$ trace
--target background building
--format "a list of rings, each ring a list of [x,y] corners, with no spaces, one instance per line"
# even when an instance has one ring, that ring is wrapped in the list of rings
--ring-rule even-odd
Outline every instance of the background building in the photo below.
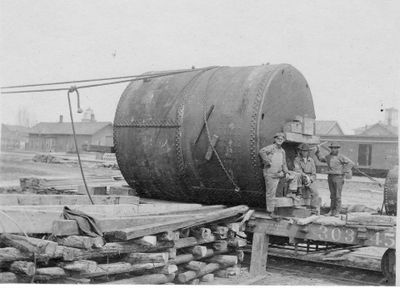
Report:
[[[29,150],[33,151],[50,152],[71,152],[75,151],[75,148],[72,129],[70,122],[63,122],[63,116],[61,115],[58,122],[41,122],[34,126],[29,132]],[[113,128],[111,122],[96,122],[93,111],[89,109],[90,111],[86,110],[83,119],[82,117],[82,122],[74,122],[78,146],[80,150],[82,150],[82,146],[87,145],[113,146]]]
[[[330,151],[327,147],[329,146],[329,142],[337,142],[341,144],[341,152],[355,162],[360,170],[366,172],[372,176],[385,177],[389,169],[398,164],[398,110],[394,108],[385,109],[385,121],[354,129],[355,135],[344,135],[339,125],[336,121],[316,121],[316,134],[321,138],[321,143],[328,142],[322,146],[321,152],[326,154]],[[326,169],[326,164],[316,161],[318,171],[323,173]],[[356,176],[358,173],[354,171]]]
[[[22,126],[17,125],[13,125],[1,124],[1,151],[27,150],[28,146],[29,132],[30,128]]]

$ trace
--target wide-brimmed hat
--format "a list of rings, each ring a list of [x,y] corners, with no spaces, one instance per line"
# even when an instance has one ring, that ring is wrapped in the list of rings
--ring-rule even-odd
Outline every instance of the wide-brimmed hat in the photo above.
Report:
[[[298,147],[299,150],[306,151],[310,151],[310,149],[309,145],[305,143],[301,143]]]
[[[342,146],[337,142],[332,142],[329,147],[330,148],[339,148]]]
[[[275,134],[274,137],[275,138],[280,137],[284,137],[282,138],[286,139],[285,134],[281,132],[279,132]]]

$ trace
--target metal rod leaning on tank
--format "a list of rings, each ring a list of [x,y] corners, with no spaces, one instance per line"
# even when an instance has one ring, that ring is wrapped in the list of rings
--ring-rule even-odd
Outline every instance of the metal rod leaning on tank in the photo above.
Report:
[[[201,135],[204,130],[206,124],[204,120],[203,123],[194,143],[194,144],[198,144],[197,143]],[[214,109],[215,106],[213,105],[211,105],[206,115],[206,120],[208,121],[209,118]]]

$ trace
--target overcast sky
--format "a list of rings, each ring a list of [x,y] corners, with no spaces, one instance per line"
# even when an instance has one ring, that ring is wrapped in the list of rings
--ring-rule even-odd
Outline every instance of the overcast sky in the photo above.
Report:
[[[384,116],[380,110],[398,105],[400,90],[400,1],[348,1],[215,1],[179,1],[175,0],[161,1],[1,1],[1,86],[128,75],[154,70],[177,69],[215,65],[240,66],[264,64],[290,63],[301,71],[309,83],[312,91],[317,120],[337,120],[346,133],[352,133],[353,128],[383,120]],[[18,110],[25,107],[36,121],[56,121],[61,113],[68,119],[66,92],[45,93],[1,95],[1,123],[16,124]],[[112,121],[117,103],[126,84],[81,90],[83,108],[92,107],[98,120]]]

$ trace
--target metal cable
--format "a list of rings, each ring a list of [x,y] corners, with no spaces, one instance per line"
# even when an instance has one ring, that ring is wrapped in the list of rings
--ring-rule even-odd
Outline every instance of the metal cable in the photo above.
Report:
[[[78,100],[78,104],[79,102],[79,93],[76,87],[73,86],[68,90],[67,95],[69,107],[70,116],[71,120],[71,124],[73,132],[73,135],[75,146],[76,151],[81,174],[84,184],[86,192],[89,198],[92,205],[94,205],[93,199],[92,198],[89,192],[88,188],[84,174],[81,161],[77,142],[75,128],[73,118],[72,108],[71,106],[70,93],[75,92],[76,92]],[[80,107],[77,108],[80,109]]]
[[[206,70],[214,68],[214,66],[209,67],[195,69],[185,70],[180,70],[173,72],[151,74],[148,76],[141,75],[137,76],[131,76],[130,79],[102,83],[92,84],[88,85],[76,86],[76,89],[90,88],[95,87],[110,85],[123,83],[136,81],[149,79],[167,76],[185,73],[189,72]],[[59,88],[52,88],[38,89],[28,90],[6,91],[2,91],[1,94],[13,94],[26,93],[45,92],[62,91],[66,91],[70,90],[70,87],[63,87]],[[26,85],[12,86],[2,87],[1,89],[17,88],[28,87],[42,86],[53,85],[55,83],[44,83],[42,84],[32,84]],[[91,80],[80,80],[76,81],[68,81],[64,83],[92,82]],[[105,80],[120,79],[126,78],[129,76],[125,76],[121,77],[104,78]],[[93,81],[103,81],[101,80],[93,79]],[[57,83],[63,83],[62,81]]]

